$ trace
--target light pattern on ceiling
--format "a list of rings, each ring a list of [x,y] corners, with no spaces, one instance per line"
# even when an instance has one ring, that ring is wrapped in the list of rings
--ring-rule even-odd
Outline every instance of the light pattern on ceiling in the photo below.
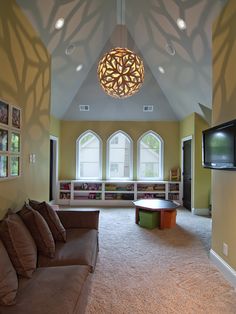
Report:
[[[138,55],[137,55],[132,51],[125,48],[114,48],[103,56],[99,63],[97,71],[100,84],[103,90],[109,95],[116,98],[125,98],[131,96],[137,92],[140,88],[144,80],[144,69],[143,62]]]

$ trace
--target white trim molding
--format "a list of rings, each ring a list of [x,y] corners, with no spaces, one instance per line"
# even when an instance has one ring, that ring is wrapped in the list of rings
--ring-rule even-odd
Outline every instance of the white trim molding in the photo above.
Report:
[[[210,252],[210,259],[213,263],[222,273],[228,282],[229,281],[236,289],[236,271],[221,258],[215,251],[211,249]]]
[[[138,180],[143,181],[162,181],[164,176],[164,141],[162,137],[157,133],[151,130],[150,130],[148,131],[147,131],[140,136],[137,142],[137,176]],[[159,177],[141,177],[140,174],[140,144],[143,138],[147,135],[151,134],[160,144],[160,156],[158,162],[159,160],[159,173],[160,173]]]
[[[57,191],[58,173],[58,169],[59,151],[59,142],[58,137],[51,135],[50,136],[50,140],[53,140],[53,147],[54,151],[53,158],[53,170],[52,187],[52,195],[53,199],[51,202],[53,205],[57,199]]]
[[[102,147],[103,143],[102,140],[99,135],[95,132],[91,130],[87,130],[81,134],[80,135],[76,140],[76,179],[78,179],[97,180],[102,178]],[[80,151],[79,153],[80,147],[80,142],[82,138],[89,134],[90,134],[94,136],[99,142],[99,173],[98,177],[88,177],[88,178],[80,176]]]
[[[183,150],[184,142],[190,140],[191,140],[191,211],[194,215],[194,209],[192,206],[194,202],[194,153],[193,149],[194,145],[193,140],[193,135],[189,135],[181,139],[181,182],[183,182],[183,171],[184,167],[183,162],[184,164]]]
[[[191,210],[194,215],[205,216],[209,216],[209,208],[192,208],[192,210]]]
[[[111,134],[107,140],[106,149],[107,149],[106,154],[106,159],[107,157],[106,164],[106,178],[109,180],[122,180],[126,181],[129,180],[133,180],[133,141],[130,135],[125,132],[121,130],[119,130]],[[114,137],[119,134],[120,134],[126,138],[129,142],[130,146],[129,145],[130,150],[129,159],[129,176],[127,177],[116,177],[118,178],[112,177],[110,175],[110,143],[113,138]]]

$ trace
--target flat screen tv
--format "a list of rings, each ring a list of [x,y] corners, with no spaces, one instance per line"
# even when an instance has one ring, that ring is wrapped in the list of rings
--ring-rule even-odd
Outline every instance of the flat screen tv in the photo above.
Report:
[[[231,170],[236,170],[236,119],[228,122],[203,131],[203,165],[205,168]]]

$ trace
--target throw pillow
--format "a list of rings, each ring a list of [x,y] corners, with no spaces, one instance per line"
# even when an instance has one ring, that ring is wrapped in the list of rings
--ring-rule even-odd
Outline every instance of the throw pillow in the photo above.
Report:
[[[41,254],[46,256],[52,258],[55,256],[55,243],[51,232],[46,221],[45,220],[40,214],[40,213],[30,207],[30,205],[25,204],[22,209],[18,213],[29,230],[36,244],[38,250]]]
[[[52,233],[54,240],[56,240],[66,242],[66,231],[59,218],[57,214],[54,210],[48,203],[44,202],[40,202],[32,200],[29,200],[29,205],[40,213],[46,221]]]
[[[9,215],[1,222],[0,227],[0,236],[6,248],[11,261],[18,275],[30,278],[36,268],[37,258],[37,251],[35,243],[30,233],[24,224],[22,220],[18,214],[13,213]]]
[[[0,243],[0,257],[1,255],[0,262],[0,304],[3,305],[13,305],[15,302],[15,298],[17,293],[18,285],[18,280],[15,269],[14,269],[7,252],[1,240]]]

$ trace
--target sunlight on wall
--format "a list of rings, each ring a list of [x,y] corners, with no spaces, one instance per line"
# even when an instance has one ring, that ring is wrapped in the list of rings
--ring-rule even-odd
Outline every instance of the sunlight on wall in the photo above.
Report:
[[[216,21],[213,31],[213,119],[213,126],[236,118],[236,69],[235,65],[236,47],[236,4],[235,0],[230,0],[227,4],[219,17]],[[212,249],[226,261],[232,268],[236,269],[236,252],[235,248],[236,244],[235,230],[236,222],[236,209],[235,211],[236,197],[235,189],[236,183],[236,173],[233,171],[226,171],[212,170],[212,193],[213,205],[212,212],[213,216],[212,233]],[[227,257],[222,253],[223,242],[227,244],[229,249],[229,253]]]
[[[48,200],[49,154],[49,121],[50,99],[50,57],[46,49],[28,21],[14,1],[0,1],[0,4],[0,80],[0,98],[10,103],[20,106],[22,109],[22,141],[21,145],[22,159],[22,174],[20,178],[13,179],[0,182],[0,217],[3,216],[7,208],[10,207],[15,210],[20,209],[27,197]],[[33,152],[36,156],[36,164],[29,163],[29,154]]]

